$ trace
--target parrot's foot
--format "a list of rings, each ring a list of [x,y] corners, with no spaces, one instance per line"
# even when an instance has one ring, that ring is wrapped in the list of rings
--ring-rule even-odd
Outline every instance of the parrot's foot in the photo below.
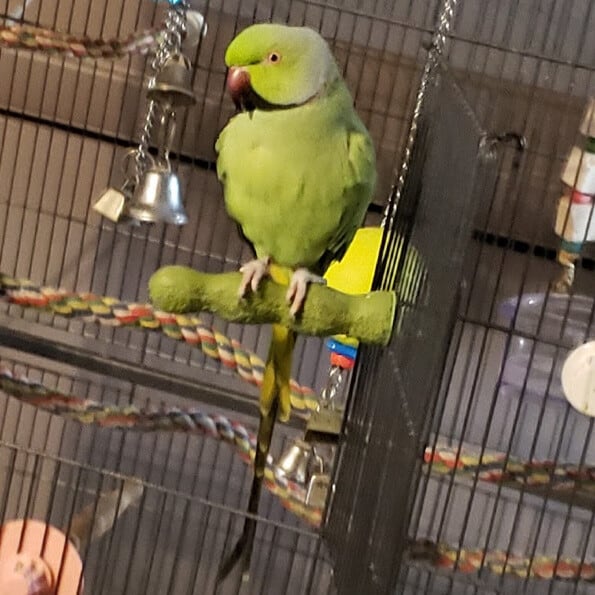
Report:
[[[252,292],[256,292],[261,281],[268,273],[268,269],[270,260],[267,256],[266,258],[256,259],[248,262],[239,269],[243,276],[238,291],[239,298],[245,297],[249,287]]]
[[[287,301],[291,304],[290,311],[292,318],[294,318],[302,308],[305,299],[308,283],[314,283],[326,285],[326,280],[322,277],[310,272],[307,268],[298,268],[293,273],[286,296]]]

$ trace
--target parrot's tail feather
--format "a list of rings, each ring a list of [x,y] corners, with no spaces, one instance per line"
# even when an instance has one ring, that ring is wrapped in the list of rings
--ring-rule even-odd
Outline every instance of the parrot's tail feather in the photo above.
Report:
[[[216,580],[216,590],[232,571],[241,560],[242,582],[247,582],[249,579],[250,562],[257,525],[257,521],[252,518],[247,518],[243,530],[242,534],[228,558],[221,566],[218,572]]]
[[[269,415],[265,416],[261,415],[257,438],[257,445],[254,464],[254,473],[247,510],[250,515],[257,515],[267,456],[274,428],[274,423],[278,408],[279,399],[274,399]],[[221,566],[218,573],[216,583],[217,587],[232,571],[238,563],[242,561],[242,582],[247,581],[257,524],[256,519],[251,516],[246,518],[241,536],[228,558]]]
[[[216,581],[216,590],[238,563],[242,561],[242,582],[248,581],[250,564],[257,524],[254,516],[257,514],[268,455],[277,416],[284,420],[288,419],[291,407],[290,394],[291,357],[296,336],[294,332],[280,325],[273,325],[273,335],[264,374],[260,397],[260,420],[257,437],[254,465],[254,473],[247,510],[251,516],[246,518],[241,536],[229,557],[220,567]]]
[[[248,581],[248,570],[245,566],[249,566],[249,558],[246,562],[247,553],[246,548],[247,542],[255,532],[256,524],[254,520],[251,519],[246,521],[243,533],[227,560],[222,564],[218,572],[216,580],[216,593],[222,583],[227,577],[242,558],[244,558],[244,562],[242,565],[242,581]],[[250,527],[247,526],[250,522]]]

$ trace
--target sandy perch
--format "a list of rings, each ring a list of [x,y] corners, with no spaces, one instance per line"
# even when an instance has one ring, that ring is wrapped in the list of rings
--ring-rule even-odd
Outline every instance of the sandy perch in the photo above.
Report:
[[[280,323],[302,334],[317,336],[344,334],[366,343],[384,345],[388,344],[391,336],[397,299],[396,293],[389,291],[375,291],[360,295],[348,295],[325,286],[314,284],[309,287],[306,301],[302,312],[295,320],[291,318],[285,296],[286,288],[268,278],[263,280],[257,292],[242,299],[237,298],[241,276],[239,272],[219,273],[206,273],[182,266],[166,266],[155,272],[149,282],[150,299],[157,308],[170,312],[183,313],[209,311],[231,322],[251,324]]]

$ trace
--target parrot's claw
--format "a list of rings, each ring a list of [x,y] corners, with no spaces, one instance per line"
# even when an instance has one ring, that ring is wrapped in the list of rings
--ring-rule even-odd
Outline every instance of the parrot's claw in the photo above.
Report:
[[[303,306],[307,290],[308,283],[314,283],[326,285],[326,280],[322,277],[311,272],[305,268],[298,268],[293,274],[286,295],[287,302],[291,304],[290,311],[291,318],[295,318]]]
[[[270,258],[263,258],[261,259],[255,259],[244,264],[240,269],[243,276],[238,291],[239,298],[244,298],[250,287],[251,292],[256,292],[261,281],[268,273]]]

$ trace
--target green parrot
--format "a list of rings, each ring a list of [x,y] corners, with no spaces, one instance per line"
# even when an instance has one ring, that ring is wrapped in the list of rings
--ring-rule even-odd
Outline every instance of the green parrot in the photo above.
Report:
[[[234,38],[226,50],[225,61],[228,68],[227,87],[239,112],[230,119],[216,142],[218,177],[222,184],[226,209],[254,250],[256,258],[241,267],[240,298],[257,289],[265,274],[287,286],[287,301],[292,316],[298,316],[305,300],[309,283],[324,283],[322,275],[333,260],[341,259],[364,218],[374,190],[376,178],[375,153],[369,134],[353,107],[353,100],[342,78],[329,46],[319,34],[309,28],[257,23],[244,30]],[[254,467],[254,477],[248,507],[249,513],[256,514],[275,419],[287,420],[291,409],[289,384],[295,333],[283,326],[273,325],[271,343],[260,394],[260,418]],[[223,580],[240,558],[244,559],[243,578],[247,580],[256,522],[248,516],[242,536],[230,558],[221,568],[218,580]]]

